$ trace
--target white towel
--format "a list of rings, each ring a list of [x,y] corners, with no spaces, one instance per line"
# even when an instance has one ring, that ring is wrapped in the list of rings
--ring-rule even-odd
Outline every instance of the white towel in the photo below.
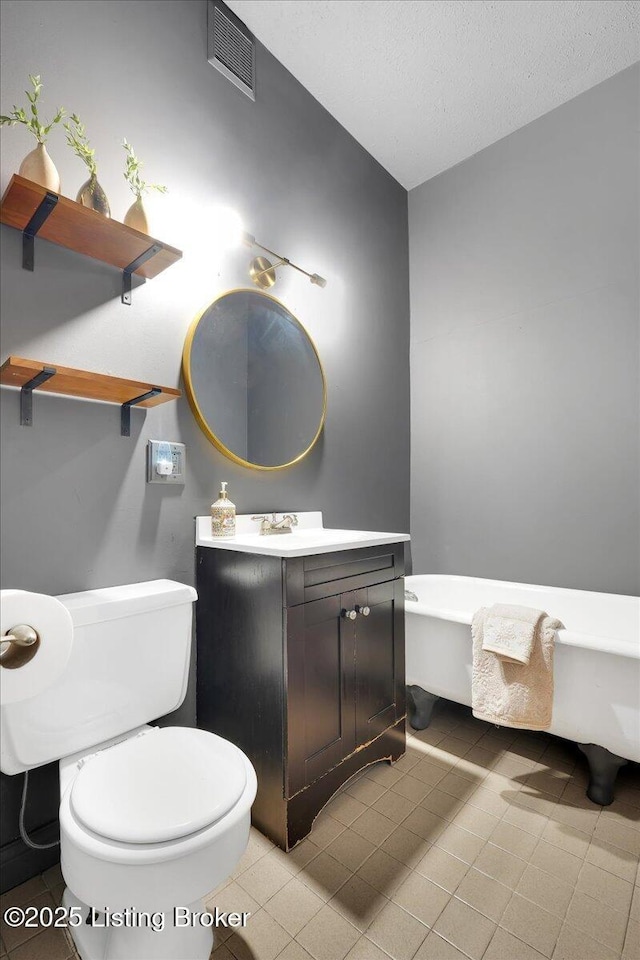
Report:
[[[506,662],[529,664],[538,623],[545,614],[543,611],[516,605],[495,604],[488,610],[483,633],[483,650],[494,653]]]
[[[537,625],[529,664],[504,661],[493,653],[483,649],[483,636],[489,612],[489,608],[481,608],[474,616],[472,624],[473,651],[472,700],[473,716],[491,723],[534,730],[545,730],[551,726],[553,703],[553,661],[556,630],[562,627],[561,622],[543,614]]]

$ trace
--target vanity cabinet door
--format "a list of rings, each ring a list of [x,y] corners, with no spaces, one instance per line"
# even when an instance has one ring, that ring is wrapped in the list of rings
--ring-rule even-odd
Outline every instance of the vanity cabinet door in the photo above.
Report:
[[[287,610],[287,754],[286,795],[290,797],[316,780],[355,750],[355,706],[354,621],[345,617],[345,611],[354,609],[355,595],[350,593],[313,601]]]
[[[358,616],[354,622],[356,641],[356,673],[355,684],[356,706],[356,739],[358,747],[368,743],[401,718],[405,712],[404,662],[404,584],[401,579],[376,585],[356,592],[355,603]]]

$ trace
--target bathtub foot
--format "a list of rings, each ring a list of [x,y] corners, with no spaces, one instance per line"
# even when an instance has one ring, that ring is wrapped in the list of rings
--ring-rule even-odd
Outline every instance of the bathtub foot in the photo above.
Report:
[[[410,724],[413,729],[420,730],[427,728],[431,720],[434,707],[439,697],[428,692],[418,685],[407,685],[408,702],[411,706],[410,717]]]
[[[593,802],[600,805],[610,805],[614,799],[614,783],[620,767],[628,763],[627,760],[612,753],[605,748],[595,744],[578,744],[579,748],[588,760],[590,777],[587,793],[588,798]]]

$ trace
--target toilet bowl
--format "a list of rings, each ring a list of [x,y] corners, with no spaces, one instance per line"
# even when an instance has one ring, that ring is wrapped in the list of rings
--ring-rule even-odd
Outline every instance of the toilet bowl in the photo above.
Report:
[[[186,923],[187,918],[207,913],[201,899],[232,873],[246,847],[250,828],[250,812],[257,786],[255,773],[246,756],[231,743],[213,734],[189,728],[145,727],[98,751],[61,760],[61,866],[71,897],[65,897],[65,906],[78,906],[96,922],[74,928],[73,935],[84,959],[147,957],[208,957],[213,941],[213,931],[196,919],[192,927]],[[130,911],[132,927],[108,927],[111,916]],[[162,930],[141,922],[139,914],[161,915]],[[184,927],[175,930],[175,907],[189,908],[181,913]]]
[[[114,911],[134,906],[141,910],[167,910],[199,899],[220,884],[234,869],[248,842],[250,810],[256,791],[256,776],[247,758],[236,747],[216,735],[195,729],[146,727],[119,743],[89,758],[69,758],[61,763],[61,788],[60,821],[63,871],[66,882],[82,902]]]
[[[0,706],[2,717],[2,771],[12,774],[60,757],[60,863],[67,888],[62,901],[74,918],[69,929],[82,960],[207,960],[213,943],[212,914],[204,909],[202,898],[232,874],[247,845],[257,782],[251,763],[237,746],[214,734],[192,728],[148,726],[147,721],[171,711],[184,700],[190,653],[193,589],[167,580],[58,597],[71,614],[74,627],[73,647],[66,670],[48,689],[29,699]],[[54,637],[41,637],[41,643],[56,641]],[[70,754],[64,745],[78,748]]]

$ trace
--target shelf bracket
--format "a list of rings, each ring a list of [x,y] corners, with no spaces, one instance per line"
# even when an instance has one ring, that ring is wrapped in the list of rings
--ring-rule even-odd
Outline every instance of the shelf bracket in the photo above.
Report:
[[[123,269],[122,280],[122,289],[121,302],[126,305],[131,305],[132,299],[131,291],[132,287],[131,275],[144,263],[150,259],[163,249],[163,244],[155,243]]]
[[[35,389],[55,375],[57,371],[55,367],[44,366],[41,372],[35,376],[21,387],[20,406],[20,422],[21,426],[31,426],[33,423],[33,401],[32,394]]]
[[[22,232],[23,236],[23,251],[22,268],[33,272],[34,268],[34,238],[44,223],[55,207],[58,201],[58,195],[47,191],[47,192]]]
[[[131,407],[139,404],[146,400],[158,395],[162,392],[162,388],[153,386],[151,390],[141,395],[126,402],[121,405],[121,436],[130,437],[131,411]]]

